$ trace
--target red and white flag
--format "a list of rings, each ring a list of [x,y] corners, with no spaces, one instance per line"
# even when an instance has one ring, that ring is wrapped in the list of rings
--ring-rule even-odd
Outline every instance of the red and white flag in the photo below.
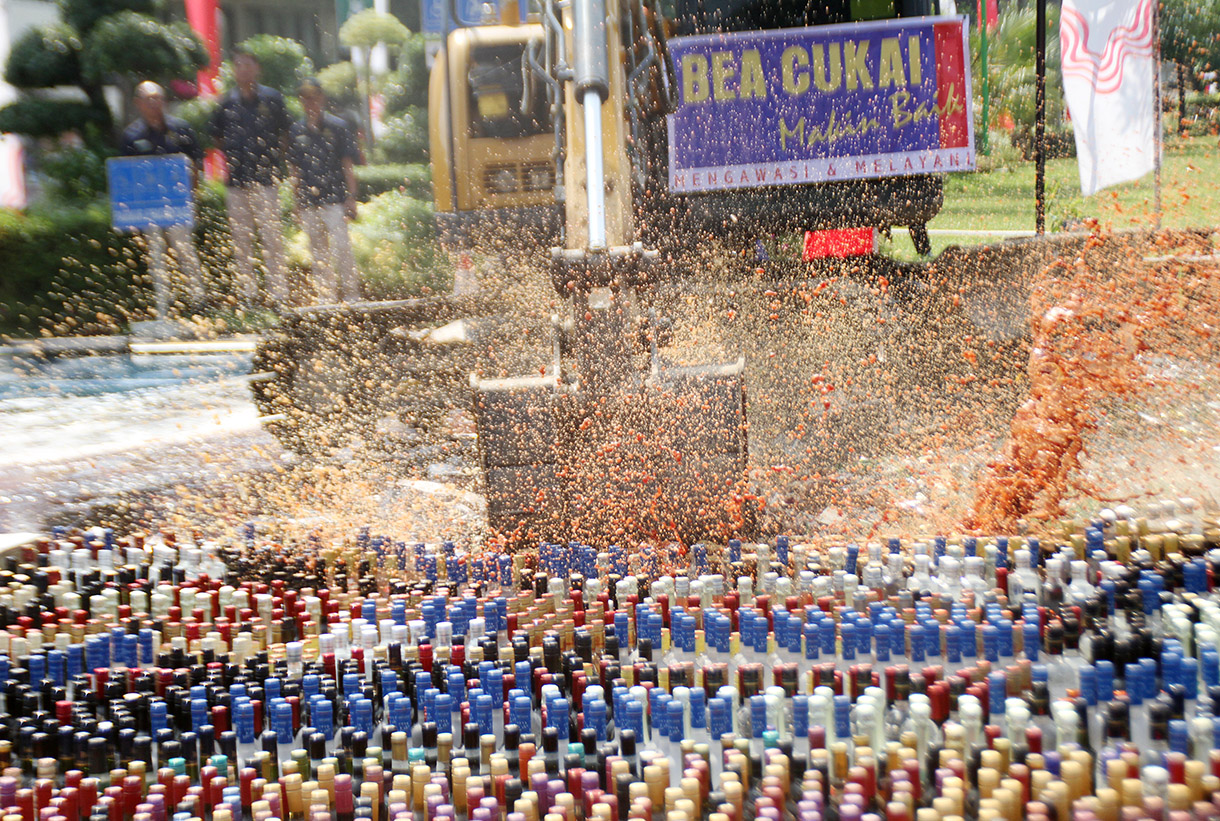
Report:
[[[1063,81],[1066,99],[1074,127],[1082,193],[1087,196],[1103,188],[1140,177],[1153,170],[1155,164],[1157,118],[1154,109],[1154,81],[1153,0],[1063,0],[1060,30]]]

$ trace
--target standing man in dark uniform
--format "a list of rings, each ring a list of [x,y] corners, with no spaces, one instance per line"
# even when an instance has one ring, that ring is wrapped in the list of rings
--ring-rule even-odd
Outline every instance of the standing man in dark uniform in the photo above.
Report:
[[[294,183],[295,199],[303,229],[309,237],[313,261],[315,291],[320,302],[329,303],[359,299],[359,287],[347,224],[357,213],[354,164],[359,155],[355,140],[344,121],[326,111],[326,96],[319,82],[311,78],[302,83],[298,92],[305,114],[303,119],[293,124],[290,130],[289,157]]]
[[[124,156],[138,156],[184,154],[190,159],[192,168],[192,184],[196,183],[203,153],[193,130],[184,120],[167,115],[165,111],[166,99],[164,89],[156,83],[147,80],[135,88],[134,103],[141,117],[125,128],[119,152]],[[155,308],[158,321],[167,318],[173,290],[166,243],[172,246],[189,300],[191,309],[198,309],[204,301],[205,293],[203,274],[190,226],[183,224],[165,228],[152,227],[143,231],[149,249],[149,267],[153,280]]]
[[[253,305],[258,296],[258,282],[254,266],[254,235],[257,231],[266,273],[265,292],[270,302],[277,307],[286,306],[289,300],[278,191],[282,155],[291,121],[282,96],[277,90],[258,84],[261,68],[256,56],[240,48],[234,52],[232,63],[237,87],[223,97],[210,122],[210,131],[218,147],[223,150],[228,167],[227,205],[242,298],[247,307]]]

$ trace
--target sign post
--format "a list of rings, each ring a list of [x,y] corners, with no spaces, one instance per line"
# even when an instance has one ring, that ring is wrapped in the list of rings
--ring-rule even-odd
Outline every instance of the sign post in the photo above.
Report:
[[[668,45],[678,73],[679,104],[669,119],[670,190],[679,193],[975,170],[975,159],[966,17],[957,16],[897,19],[805,28],[674,38]]]
[[[107,172],[113,228],[123,231],[144,230],[194,224],[194,204],[190,159],[182,154],[116,157],[107,160]]]

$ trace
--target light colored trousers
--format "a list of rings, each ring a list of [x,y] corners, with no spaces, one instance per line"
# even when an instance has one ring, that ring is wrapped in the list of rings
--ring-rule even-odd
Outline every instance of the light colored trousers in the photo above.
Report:
[[[299,209],[302,227],[309,238],[313,261],[314,283],[317,302],[325,304],[340,301],[354,301],[360,298],[359,284],[343,204],[326,204]]]
[[[149,248],[149,267],[153,282],[155,307],[158,320],[167,318],[174,291],[175,279],[179,281],[192,302],[198,305],[205,297],[203,273],[194,243],[192,229],[184,224],[165,228],[151,228],[143,232]],[[167,245],[172,246],[178,264],[177,273],[181,275],[176,279],[171,271]]]
[[[230,186],[227,190],[227,209],[234,246],[234,254],[238,277],[238,289],[246,305],[253,304],[258,294],[258,279],[255,268],[254,234],[257,229],[265,271],[265,289],[272,302],[285,305],[289,299],[283,243],[278,186],[253,184],[249,186]]]

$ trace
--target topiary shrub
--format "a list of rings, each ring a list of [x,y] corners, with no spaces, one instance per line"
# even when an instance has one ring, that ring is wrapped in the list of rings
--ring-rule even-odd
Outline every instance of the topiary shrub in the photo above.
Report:
[[[409,196],[399,191],[391,191],[376,197],[361,207],[359,220],[351,225],[351,236],[358,269],[363,276],[365,296],[370,299],[398,299],[446,291],[451,287],[450,275],[443,263],[444,258],[437,244],[433,210],[430,203]]]
[[[79,52],[82,46],[79,32],[64,23],[55,23],[30,29],[13,44],[5,71],[5,79],[11,84],[19,88],[40,88],[75,84],[80,76]]]
[[[374,152],[381,161],[389,163],[418,163],[427,161],[429,141],[427,111],[421,107],[413,107],[400,114],[385,121],[384,132],[375,145]]]
[[[44,156],[39,168],[48,180],[48,193],[58,201],[67,204],[85,205],[99,198],[107,192],[106,157],[97,151],[79,147],[60,148]]]
[[[301,81],[314,74],[314,66],[301,43],[292,39],[268,34],[259,34],[242,41],[240,47],[249,50],[258,60],[261,67],[260,83],[276,89],[294,99]],[[231,61],[225,61],[220,68],[220,83],[223,88],[232,89],[234,85]]]

